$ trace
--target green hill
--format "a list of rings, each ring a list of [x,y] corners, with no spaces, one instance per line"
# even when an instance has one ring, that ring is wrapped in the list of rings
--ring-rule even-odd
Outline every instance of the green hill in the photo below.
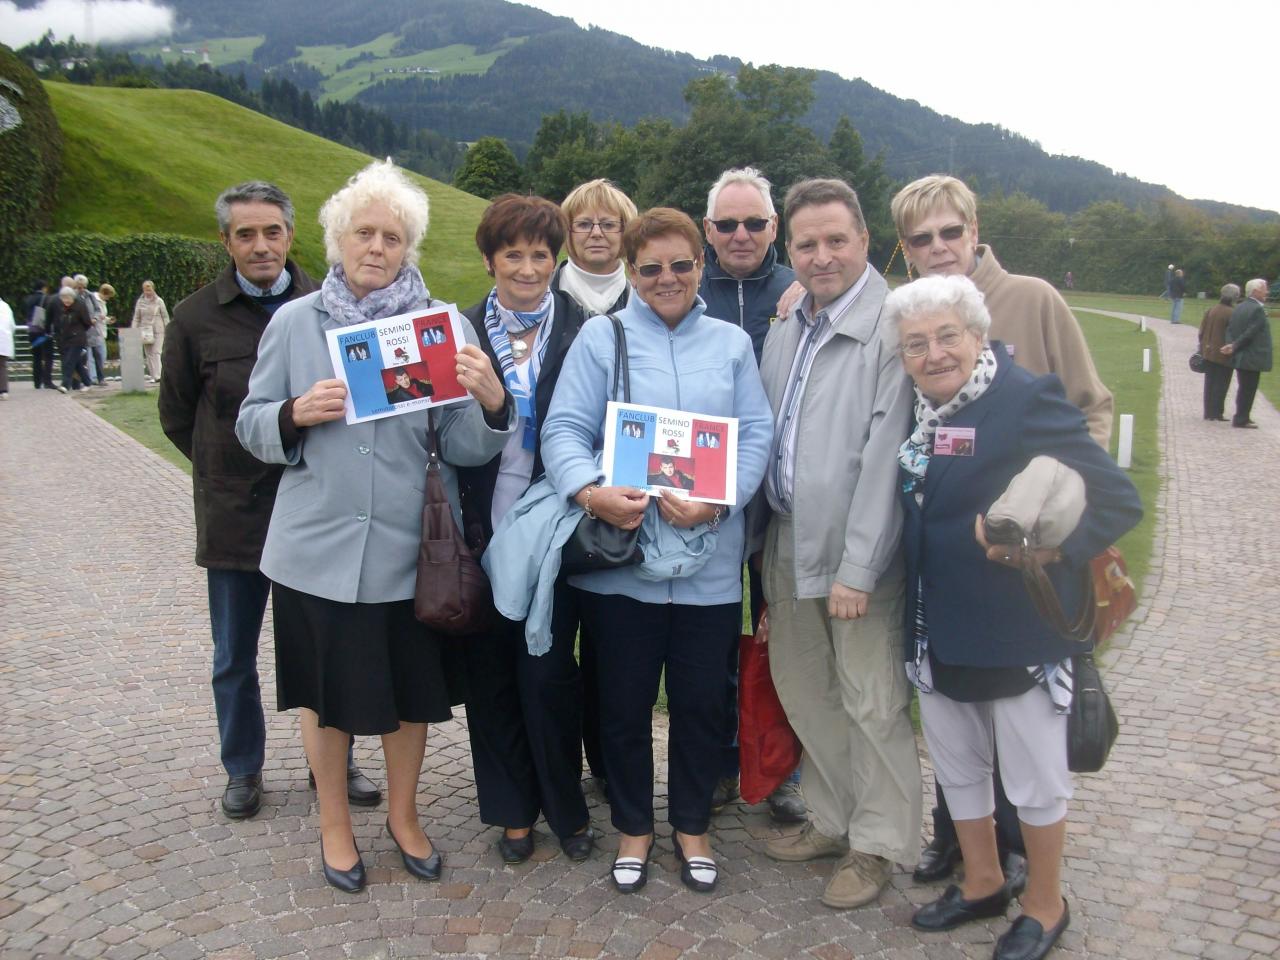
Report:
[[[297,211],[294,256],[317,278],[325,269],[322,234],[316,218],[320,205],[351,175],[370,161],[368,156],[281,123],[208,94],[181,90],[102,88],[48,82],[44,84],[65,138],[64,168],[54,220],[54,230],[86,230],[115,235],[142,232],[164,232],[217,240],[213,201],[224,187],[248,179],[268,179],[290,193]],[[434,295],[466,307],[477,300],[491,286],[474,243],[474,230],[487,202],[435,181],[411,175],[427,191],[431,202],[431,225],[421,251],[422,272]]]

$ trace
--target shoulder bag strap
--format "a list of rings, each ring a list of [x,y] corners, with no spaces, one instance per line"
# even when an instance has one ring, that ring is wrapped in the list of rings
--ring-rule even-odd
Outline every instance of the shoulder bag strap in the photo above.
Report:
[[[622,392],[621,398],[624,403],[630,403],[629,372],[629,360],[625,333],[621,320],[613,313],[608,315],[613,325],[615,337],[615,351],[613,381],[611,393],[612,398],[616,400],[619,396],[619,382],[621,378]]]
[[[1039,615],[1055,629],[1060,635],[1077,643],[1087,642],[1093,635],[1096,616],[1096,600],[1093,582],[1088,566],[1084,568],[1085,596],[1080,615],[1075,623],[1068,623],[1055,589],[1024,536],[1022,543],[1022,575],[1025,586]]]

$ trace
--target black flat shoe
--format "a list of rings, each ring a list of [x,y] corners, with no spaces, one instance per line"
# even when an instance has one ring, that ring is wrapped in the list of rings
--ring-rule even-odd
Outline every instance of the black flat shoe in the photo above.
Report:
[[[1040,922],[1026,915],[1019,916],[1007,932],[998,939],[993,954],[993,960],[1041,960],[1049,953],[1069,924],[1070,917],[1067,901],[1063,899],[1063,915],[1055,926],[1046,931]]]
[[[526,862],[533,855],[535,845],[532,829],[525,837],[515,838],[508,837],[505,832],[499,837],[496,845],[499,853],[504,863],[514,865]]]
[[[644,887],[647,881],[647,871],[654,844],[652,839],[643,859],[632,857],[619,857],[615,859],[611,872],[611,879],[618,892],[626,894],[637,892]]]
[[[951,875],[962,858],[957,840],[953,837],[949,839],[940,839],[936,836],[922,851],[912,875],[916,883],[930,883],[945,879]]]
[[[234,820],[251,818],[260,811],[262,799],[262,778],[259,774],[229,776],[221,801],[222,810],[227,817]]]
[[[959,886],[953,884],[948,886],[942,896],[917,910],[911,920],[912,926],[922,931],[942,931],[949,930],[974,920],[1003,916],[1011,900],[1007,884],[988,896],[966,901]]]
[[[346,870],[340,870],[329,865],[324,856],[323,840],[321,838],[320,847],[323,875],[328,884],[341,891],[347,893],[357,893],[364,889],[366,882],[366,876],[364,864],[357,849],[357,861],[352,867]]]
[[[370,807],[378,805],[382,798],[381,790],[366,776],[362,772],[352,760],[348,765],[347,772],[347,786],[348,802],[353,805]],[[309,771],[308,782],[310,788],[314,790],[316,785],[313,771]]]
[[[397,840],[388,820],[386,826],[387,832],[400,854],[406,870],[412,875],[420,879],[428,881],[438,881],[441,877],[443,861],[439,850],[434,849],[430,856],[423,858],[411,856],[402,848]]]
[[[673,832],[672,837],[674,849],[681,866],[681,880],[684,885],[695,892],[707,893],[714,890],[718,882],[718,868],[715,861],[707,857],[695,856],[686,858],[677,834]]]
[[[589,858],[594,848],[596,835],[589,826],[583,831],[560,839],[561,850],[568,859],[574,862],[583,862]]]

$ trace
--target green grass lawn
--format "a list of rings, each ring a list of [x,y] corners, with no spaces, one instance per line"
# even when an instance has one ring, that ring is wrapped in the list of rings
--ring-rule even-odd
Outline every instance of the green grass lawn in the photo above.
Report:
[[[226,186],[256,177],[276,182],[291,195],[298,213],[294,257],[317,278],[324,273],[323,241],[317,217],[320,204],[372,158],[207,94],[184,90],[100,88],[58,83],[44,84],[65,137],[64,168],[54,226],[58,230],[86,230],[117,235],[141,232],[165,232],[216,240],[213,200]],[[410,174],[429,193],[432,223],[421,249],[421,269],[433,295],[466,308],[487,292],[491,285],[474,244],[474,230],[487,202],[433,180]]]
[[[114,393],[87,401],[93,411],[152,451],[157,453],[189,474],[191,470],[189,461],[171,443],[160,428],[157,409],[158,390],[153,390],[145,392]]]
[[[202,62],[201,49],[207,45],[211,67],[216,68],[239,61],[251,61],[253,52],[266,38],[261,35],[256,36],[215,38],[206,40],[180,42],[157,42],[133,48],[132,52],[149,57],[158,56],[166,63],[175,63],[183,59],[198,63]],[[195,50],[194,54],[184,54],[183,50]]]

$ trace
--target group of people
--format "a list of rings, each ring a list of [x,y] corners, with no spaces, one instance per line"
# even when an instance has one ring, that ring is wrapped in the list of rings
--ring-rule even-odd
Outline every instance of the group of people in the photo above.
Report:
[[[1257,428],[1251,416],[1261,374],[1271,370],[1273,359],[1272,335],[1265,307],[1269,287],[1265,278],[1255,278],[1245,283],[1243,299],[1239,285],[1230,282],[1221,288],[1219,302],[1206,310],[1199,329],[1199,351],[1204,362],[1203,419],[1207,421],[1225,421],[1225,402],[1234,369],[1237,387],[1235,410],[1231,422],[1236,428]]]
[[[111,312],[110,302],[116,297],[116,289],[108,282],[93,290],[85,274],[63,276],[54,287],[44,280],[35,281],[21,308],[22,323],[27,326],[32,362],[32,378],[36,389],[52,389],[62,393],[107,385],[107,327],[116,325],[117,319]],[[146,280],[132,314],[132,325],[140,329],[150,382],[158,382],[160,375],[160,350],[168,315],[164,302],[156,293],[152,281]],[[55,356],[61,362],[60,382],[55,383],[53,373]]]
[[[465,341],[452,360],[468,402],[346,425],[346,387],[331,368],[325,331],[433,306],[417,257],[428,223],[428,197],[391,163],[371,163],[321,207],[328,271],[318,286],[289,257],[295,210],[278,187],[255,181],[227,189],[214,206],[231,263],[219,278],[178,305],[165,344],[159,408],[164,431],[193,462],[198,563],[208,568],[215,701],[227,780],[221,804],[229,818],[253,816],[261,806],[265,731],[255,658],[267,597],[273,595],[277,709],[297,711],[318,802],[322,874],[335,888],[355,892],[367,883],[348,805],[380,802],[380,792],[352,761],[354,736],[380,736],[387,769],[387,831],[412,876],[439,879],[444,856],[425,832],[415,800],[429,726],[465,702],[481,820],[497,828],[497,855],[515,865],[535,853],[534,823],[543,816],[566,858],[585,861],[597,842],[582,789],[583,752],[604,787],[619,845],[609,875],[621,894],[644,887],[655,843],[652,711],[664,682],[670,712],[668,818],[684,885],[710,892],[721,875],[709,828],[736,770],[734,677],[745,562],[776,690],[804,750],[799,785],[783,784],[774,814],[805,826],[764,846],[780,862],[838,857],[822,901],[846,909],[876,900],[896,863],[915,863],[918,881],[944,879],[963,858],[965,880],[915,913],[913,924],[934,931],[1001,914],[1019,897],[1023,912],[996,945],[996,960],[1045,956],[1070,921],[1059,878],[1071,781],[1065,762],[1071,655],[1085,651],[1040,621],[1021,583],[1019,547],[991,546],[976,521],[1035,455],[1051,456],[1083,478],[1088,506],[1070,537],[1037,555],[1068,609],[1079,607],[1086,564],[1140,519],[1138,494],[1106,453],[1112,410],[1074,316],[1048,283],[1007,273],[979,238],[975,197],[958,179],[934,175],[907,185],[892,203],[906,257],[922,278],[893,292],[868,260],[869,236],[855,190],[837,179],[800,180],[783,203],[790,267],[780,264],[774,243],[780,222],[768,181],[752,168],[727,170],[711,188],[702,225],[668,207],[641,211],[607,180],[580,185],[559,206],[539,197],[502,195],[484,211],[475,238],[493,289],[465,312]],[[625,389],[631,402],[738,420],[734,505],[692,502],[668,480],[659,493],[606,484],[600,460],[607,404]],[[484,560],[501,607],[525,612],[472,637],[446,641],[413,618],[416,564],[426,465],[437,457],[456,523]],[[564,575],[559,550],[584,518],[637,534],[638,563]],[[914,685],[939,787],[932,842],[920,857],[921,770],[908,711]]]

